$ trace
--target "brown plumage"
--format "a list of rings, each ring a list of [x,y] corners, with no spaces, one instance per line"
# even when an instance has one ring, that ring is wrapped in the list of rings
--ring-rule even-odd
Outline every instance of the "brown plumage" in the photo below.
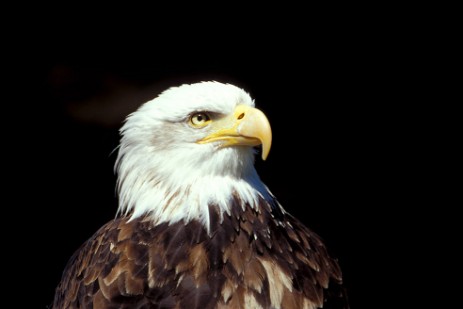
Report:
[[[319,308],[327,300],[323,308],[347,308],[347,302],[341,288],[341,272],[336,261],[329,256],[321,239],[292,216],[281,213],[262,199],[257,212],[247,207],[227,216],[220,222],[217,214],[211,205],[212,232],[210,236],[198,222],[153,225],[149,218],[138,218],[129,222],[128,217],[118,218],[106,224],[71,258],[56,292],[53,308],[179,308],[191,309],[196,308]]]

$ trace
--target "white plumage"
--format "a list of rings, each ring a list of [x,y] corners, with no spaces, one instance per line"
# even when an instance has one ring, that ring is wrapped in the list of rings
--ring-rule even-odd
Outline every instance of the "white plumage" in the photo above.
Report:
[[[259,178],[254,167],[254,150],[250,147],[222,147],[220,142],[201,144],[197,142],[213,132],[213,128],[205,127],[200,129],[191,127],[186,116],[196,112],[206,111],[215,115],[217,119],[233,113],[234,109],[239,105],[254,107],[254,102],[246,91],[232,85],[215,82],[204,82],[195,84],[171,88],[161,94],[156,98],[146,103],[138,110],[129,116],[121,131],[122,136],[117,163],[117,171],[119,175],[119,211],[125,214],[132,213],[133,218],[150,213],[155,223],[169,222],[173,223],[183,220],[188,223],[192,218],[199,219],[207,229],[209,225],[208,205],[213,204],[220,208],[220,213],[230,213],[229,205],[233,194],[238,194],[249,207],[256,207],[259,195],[267,199],[271,194]]]

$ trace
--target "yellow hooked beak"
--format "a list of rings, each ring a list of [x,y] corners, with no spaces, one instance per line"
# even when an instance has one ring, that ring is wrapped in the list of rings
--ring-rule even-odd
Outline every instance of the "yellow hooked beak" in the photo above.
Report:
[[[262,159],[265,160],[269,153],[271,147],[272,137],[271,128],[268,120],[263,112],[255,108],[245,105],[238,105],[233,113],[229,116],[212,121],[210,125],[212,133],[197,142],[201,144],[220,141],[222,147],[239,145],[252,146],[262,145]]]

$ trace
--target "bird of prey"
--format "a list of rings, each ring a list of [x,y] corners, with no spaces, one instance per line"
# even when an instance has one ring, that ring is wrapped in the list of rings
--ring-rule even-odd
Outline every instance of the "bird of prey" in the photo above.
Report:
[[[254,166],[254,157],[257,152],[265,161],[271,148],[272,136],[270,124],[264,113],[255,107],[254,101],[245,90],[230,84],[208,81],[169,88],[128,116],[120,131],[121,137],[115,169],[118,175],[117,186],[119,206],[116,218],[103,226],[75,252],[68,262],[56,291],[52,309],[81,308],[170,308],[175,309],[214,308],[279,309],[348,308],[347,299],[342,284],[342,275],[337,260],[330,256],[321,238],[285,210],[259,177]]]

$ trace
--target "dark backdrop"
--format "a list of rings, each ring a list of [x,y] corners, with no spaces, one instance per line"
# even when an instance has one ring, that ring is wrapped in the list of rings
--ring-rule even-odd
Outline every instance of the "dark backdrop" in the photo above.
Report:
[[[351,20],[347,23],[302,23],[291,34],[278,27],[250,32],[239,30],[216,34],[196,32],[162,34],[161,28],[145,26],[144,32],[125,32],[122,26],[100,30],[78,28],[60,33],[60,22],[45,29],[31,27],[26,46],[9,59],[14,72],[9,78],[21,80],[12,101],[19,111],[4,114],[5,121],[15,120],[8,128],[17,137],[3,148],[21,163],[15,166],[9,192],[17,202],[15,209],[23,220],[15,230],[14,247],[27,252],[15,255],[30,279],[32,308],[43,308],[52,302],[54,291],[66,263],[75,250],[102,225],[115,216],[117,205],[113,167],[119,138],[118,130],[125,116],[166,88],[186,82],[209,80],[234,83],[248,91],[272,123],[274,142],[268,160],[256,162],[259,174],[284,207],[322,237],[333,255],[339,259],[353,308],[372,308],[380,298],[378,284],[387,271],[388,233],[382,226],[386,220],[388,228],[395,223],[388,220],[391,205],[396,205],[399,193],[407,189],[403,177],[397,183],[390,180],[397,172],[403,142],[394,138],[401,119],[401,105],[397,103],[397,89],[403,87],[403,71],[398,72],[397,61],[401,59],[394,45],[384,44],[381,27],[371,31],[366,24]],[[29,236],[19,233],[24,226]]]

